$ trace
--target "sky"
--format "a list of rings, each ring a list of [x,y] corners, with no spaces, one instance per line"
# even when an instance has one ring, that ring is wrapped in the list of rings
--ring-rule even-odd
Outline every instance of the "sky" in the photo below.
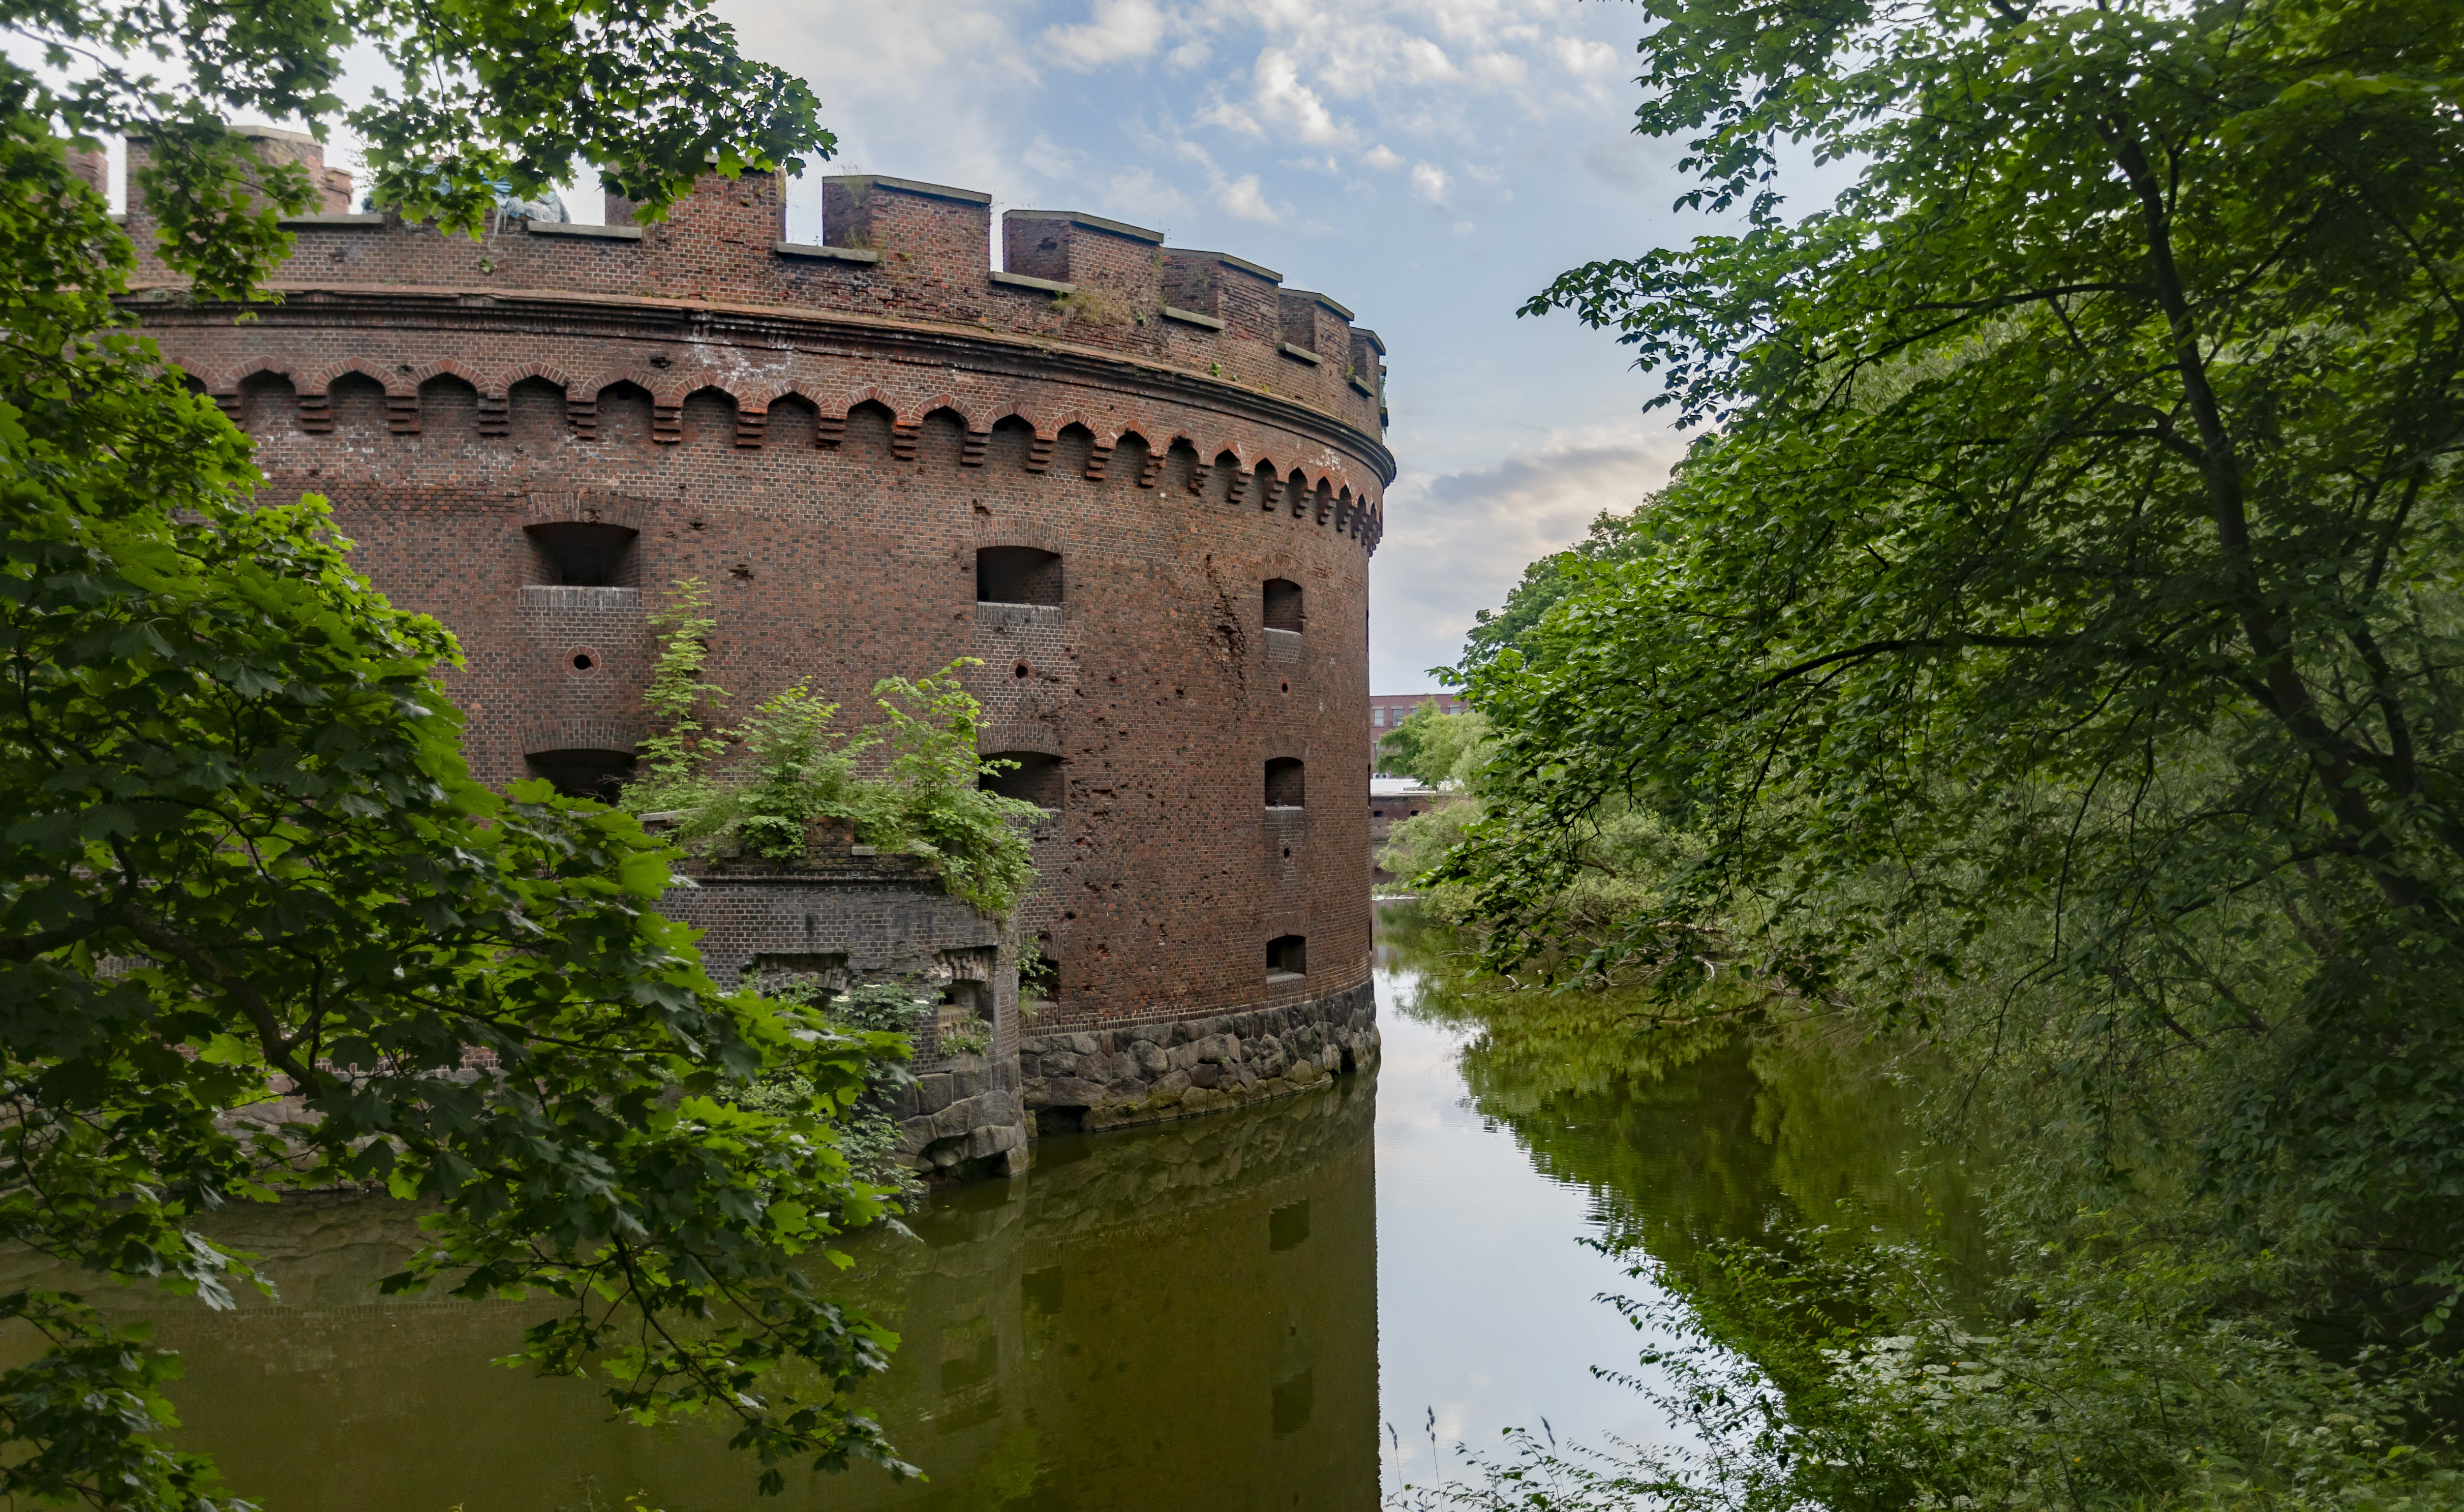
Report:
[[[1644,402],[1655,386],[1613,340],[1564,316],[1518,318],[1517,306],[1572,266],[1688,240],[1709,227],[1672,212],[1681,143],[1635,137],[1637,9],[1597,0],[944,0],[924,6],[806,0],[792,6],[717,0],[747,53],[804,76],[842,142],[834,163],[810,169],[790,193],[789,235],[818,238],[821,174],[869,171],[991,191],[996,207],[1078,209],[1164,230],[1170,245],[1226,251],[1284,272],[1288,286],[1331,294],[1389,346],[1390,445],[1399,465],[1371,576],[1372,691],[1432,690],[1431,666],[1454,661],[1476,610],[1500,604],[1529,560],[1573,542],[1601,510],[1629,508],[1662,482],[1684,443]]]

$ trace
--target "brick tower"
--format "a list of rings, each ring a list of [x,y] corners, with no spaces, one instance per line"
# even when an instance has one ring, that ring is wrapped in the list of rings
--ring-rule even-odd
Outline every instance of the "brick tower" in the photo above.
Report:
[[[780,182],[710,176],[655,226],[611,200],[605,227],[508,216],[479,241],[341,208],[285,223],[297,240],[273,302],[251,311],[188,301],[157,261],[147,210],[132,194],[127,226],[142,256],[131,315],[255,440],[275,495],[327,495],[363,568],[397,604],[435,615],[458,636],[469,662],[447,681],[469,716],[468,754],[484,781],[541,775],[578,791],[622,779],[632,762],[653,644],[644,615],[678,579],[710,583],[719,618],[710,669],[737,713],[800,678],[863,717],[872,682],[975,656],[986,750],[1022,762],[1003,786],[1049,811],[1034,841],[1041,886],[1015,922],[1019,952],[1057,964],[1057,990],[1000,1026],[1026,1107],[1048,1127],[1170,1117],[1309,1084],[1375,1053],[1368,992],[1366,577],[1395,464],[1382,440],[1382,343],[1340,304],[1232,254],[1165,248],[1160,233],[1077,211],[1008,211],[996,271],[988,194],[880,176],[825,179],[822,244],[786,242]],[[712,940],[714,966],[754,963],[765,942]],[[267,146],[323,172],[315,142],[266,132]]]

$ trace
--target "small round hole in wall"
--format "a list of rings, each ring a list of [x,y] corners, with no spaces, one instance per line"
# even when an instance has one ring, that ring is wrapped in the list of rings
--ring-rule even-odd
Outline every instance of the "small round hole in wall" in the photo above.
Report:
[[[1027,679],[1031,674],[1031,667],[1026,661],[1020,661],[1013,666],[1013,676],[1018,679]]]
[[[1290,847],[1287,846],[1282,849],[1282,855],[1284,859],[1289,859],[1292,853]]]
[[[588,675],[598,668],[601,659],[595,649],[586,646],[571,649],[566,658],[569,670],[577,674]]]
[[[1289,683],[1287,681],[1281,684],[1281,690],[1287,694],[1289,691]]]

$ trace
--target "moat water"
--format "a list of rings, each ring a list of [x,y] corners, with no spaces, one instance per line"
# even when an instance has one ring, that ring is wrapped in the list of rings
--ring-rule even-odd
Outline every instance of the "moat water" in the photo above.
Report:
[[[946,1192],[911,1221],[914,1237],[862,1235],[845,1290],[904,1339],[871,1406],[929,1483],[897,1485],[873,1469],[792,1480],[783,1498],[761,1498],[714,1424],[647,1430],[609,1420],[593,1387],[494,1366],[534,1312],[523,1304],[377,1300],[367,1282],[394,1266],[413,1232],[401,1209],[371,1202],[294,1205],[231,1231],[230,1240],[267,1258],[282,1300],[215,1316],[182,1301],[121,1294],[185,1359],[179,1440],[216,1457],[231,1489],[274,1512],[513,1512],[754,1509],[1369,1509],[1399,1485],[1452,1469],[1453,1445],[1544,1422],[1560,1440],[1670,1434],[1644,1397],[1592,1373],[1631,1368],[1643,1341],[1600,1296],[1641,1288],[1602,1242],[1669,1250],[1854,1209],[1878,1227],[1914,1226],[1940,1201],[1896,1175],[1906,1139],[1888,1093],[1816,1067],[1776,1076],[1741,1046],[1608,1048],[1581,1007],[1535,1034],[1499,1035],[1492,1001],[1463,987],[1447,940],[1405,909],[1381,918],[1378,978],[1383,1066],[1282,1104],[1158,1129],[1045,1140],[1028,1176]]]

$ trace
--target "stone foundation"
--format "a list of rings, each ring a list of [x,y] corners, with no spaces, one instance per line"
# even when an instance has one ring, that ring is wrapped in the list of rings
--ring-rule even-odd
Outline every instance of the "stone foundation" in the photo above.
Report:
[[[1380,1050],[1372,986],[1365,982],[1298,1005],[1105,1030],[1021,1037],[1019,1065],[1023,1102],[1040,1133],[1064,1129],[1100,1129],[1180,1118],[1268,1099],[1318,1085],[1339,1072],[1374,1067]]]

